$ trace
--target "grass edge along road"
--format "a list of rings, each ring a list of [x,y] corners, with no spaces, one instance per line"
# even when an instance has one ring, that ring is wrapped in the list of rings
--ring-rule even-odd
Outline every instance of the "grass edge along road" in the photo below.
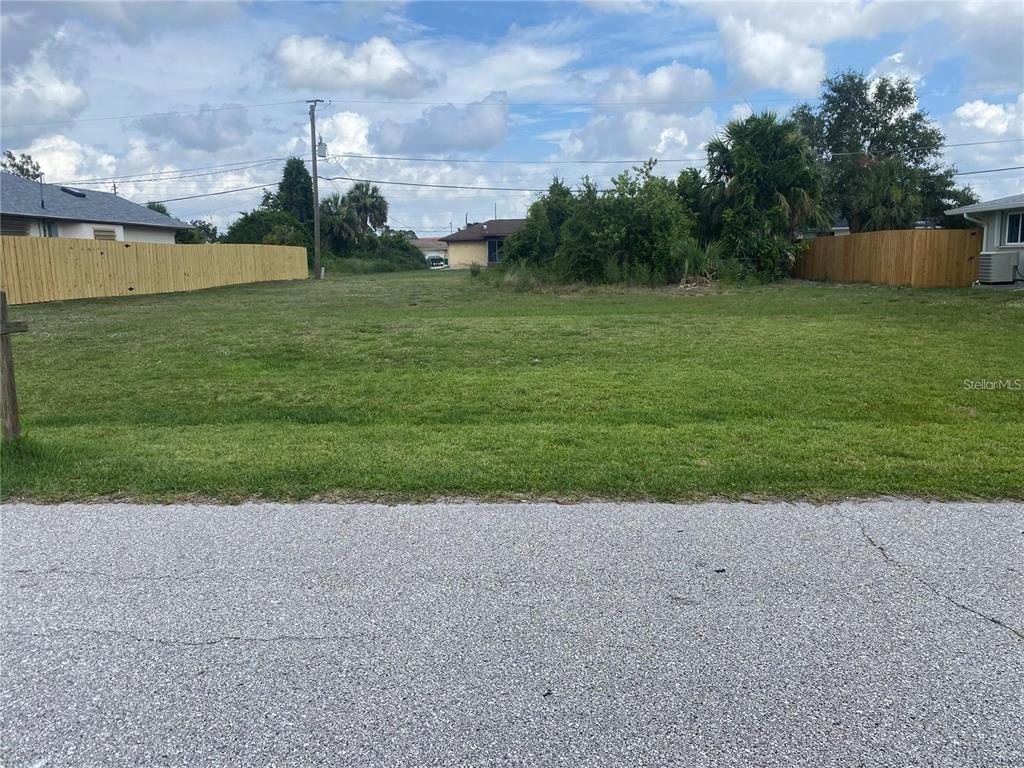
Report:
[[[417,500],[445,497],[687,500],[713,497],[826,499],[855,496],[912,495],[938,498],[1023,498],[1019,446],[1024,444],[1024,391],[972,388],[969,383],[1024,378],[1024,294],[973,290],[920,290],[791,282],[705,291],[605,289],[518,293],[461,272],[349,276],[325,281],[238,286],[191,293],[18,306],[11,313],[33,329],[14,341],[24,438],[3,448],[0,482],[3,497],[52,501],[99,498],[222,500],[315,498]]]

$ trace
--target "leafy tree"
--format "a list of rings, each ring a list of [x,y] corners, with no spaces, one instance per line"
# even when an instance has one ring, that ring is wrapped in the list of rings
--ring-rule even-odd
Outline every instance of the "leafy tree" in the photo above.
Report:
[[[189,222],[192,228],[185,228],[177,230],[175,234],[175,244],[200,244],[214,242],[217,237],[216,227],[202,220],[194,220]],[[163,203],[155,202],[148,202],[145,207],[167,216],[173,216]]]
[[[205,220],[199,219],[194,219],[189,222],[191,228],[177,231],[175,241],[180,244],[204,244],[216,242],[218,237],[217,227]]]
[[[821,205],[823,182],[821,169],[808,140],[796,122],[780,119],[773,113],[767,112],[728,122],[722,134],[707,143],[708,167],[708,198],[712,208],[712,218],[721,223],[716,227],[722,238],[725,255],[740,262],[744,269],[764,277],[777,277],[786,273],[794,258],[794,237],[808,225],[820,225],[827,220]]]
[[[346,194],[345,199],[346,204],[354,211],[362,233],[366,233],[370,229],[376,230],[384,227],[388,219],[388,204],[378,187],[367,182],[356,182]]]
[[[268,193],[264,191],[264,207],[283,211],[291,215],[304,225],[309,225],[313,220],[313,201],[312,178],[302,159],[296,157],[292,157],[287,160],[276,194],[272,196],[272,205],[265,205],[268,201]]]
[[[558,179],[553,181],[547,193],[531,205],[524,228],[506,241],[502,259],[511,265],[535,269],[561,281],[661,284],[678,281],[686,271],[683,258],[676,244],[679,239],[693,235],[693,220],[677,193],[675,182],[653,174],[654,160],[614,178],[610,189],[600,193],[592,180],[584,178],[575,194]]]
[[[557,176],[552,181],[546,194],[530,206],[523,229],[507,239],[503,247],[503,260],[537,266],[552,259],[561,244],[561,236],[562,226],[569,217],[575,203],[572,192]]]
[[[872,80],[859,72],[845,71],[823,80],[820,104],[816,109],[805,103],[794,110],[792,116],[826,165],[826,199],[828,208],[848,221],[852,233],[874,228],[883,220],[912,228],[918,219],[910,220],[906,214],[912,208],[937,223],[943,219],[941,207],[952,200],[971,195],[969,189],[954,189],[952,171],[942,167],[943,134],[918,105],[914,87],[908,79],[885,76]],[[907,185],[902,196],[892,197],[889,182],[897,179]],[[880,208],[893,203],[898,209],[883,215]]]
[[[38,181],[43,178],[43,174],[39,165],[30,155],[23,153],[16,156],[9,150],[5,150],[2,159],[0,159],[0,169],[21,177],[32,180]]]
[[[312,247],[309,232],[297,218],[285,211],[275,210],[257,209],[244,214],[232,223],[227,232],[220,241],[224,243],[241,243],[295,245],[305,247],[310,264],[312,259]]]
[[[676,185],[679,196],[688,212],[695,222],[696,236],[700,243],[710,243],[715,239],[717,230],[720,224],[720,219],[716,217],[716,212],[720,217],[720,210],[715,208],[711,199],[712,193],[708,180],[700,170],[693,168],[687,168],[682,170],[677,178]]]
[[[218,228],[207,220],[199,219],[194,219],[189,222],[193,228],[193,232],[200,243],[213,243],[218,241]]]

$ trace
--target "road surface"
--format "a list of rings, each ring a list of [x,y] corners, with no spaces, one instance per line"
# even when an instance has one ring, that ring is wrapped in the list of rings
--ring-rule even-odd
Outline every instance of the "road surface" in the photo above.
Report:
[[[839,504],[524,504],[149,506],[126,505],[4,506],[0,551],[4,573],[1,760],[5,766],[150,765],[517,766],[1024,766],[1024,504],[1014,503],[947,504],[886,500]]]

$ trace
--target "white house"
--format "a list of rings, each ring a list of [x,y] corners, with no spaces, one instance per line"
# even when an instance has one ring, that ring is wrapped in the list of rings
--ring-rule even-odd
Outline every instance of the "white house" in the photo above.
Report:
[[[176,230],[191,228],[188,224],[113,194],[37,182],[7,173],[0,173],[0,234],[7,236],[48,237],[129,241],[174,244]]]
[[[961,207],[946,211],[947,215],[963,215],[965,219],[981,226],[983,230],[982,247],[979,263],[979,282],[986,284],[1006,284],[1024,281],[1024,193]]]

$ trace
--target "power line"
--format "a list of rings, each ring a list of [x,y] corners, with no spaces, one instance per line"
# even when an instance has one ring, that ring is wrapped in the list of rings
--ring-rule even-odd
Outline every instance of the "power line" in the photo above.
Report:
[[[981,174],[1002,172],[1016,170],[1020,170],[1024,169],[1024,166],[1014,166],[1010,167],[978,170],[953,173],[952,176],[957,176]]]
[[[343,180],[376,184],[382,184],[419,187],[453,189],[466,189],[486,191],[535,192],[546,192],[548,189],[532,188],[522,188],[487,186],[438,184],[426,183],[381,180],[354,178],[349,176],[327,177],[320,176],[319,178],[326,181]]]
[[[185,110],[126,115],[81,118],[65,120],[36,122],[4,123],[0,127],[6,128],[27,127],[74,124],[79,123],[157,117],[196,114],[244,109],[252,109],[304,103],[303,99],[286,101],[246,105],[230,105],[192,110]]]
[[[185,200],[222,195],[251,190],[266,188],[269,184],[259,184],[259,185],[207,193],[193,195],[159,200],[149,202],[162,203],[175,202]]]
[[[122,181],[136,179],[140,181],[171,181],[181,178],[192,178],[188,176],[168,176],[160,178],[142,178],[165,174],[179,174],[192,171],[200,171],[212,169],[227,169],[217,173],[227,173],[237,170],[243,170],[268,164],[272,162],[287,160],[289,158],[281,157],[255,160],[238,161],[224,164],[162,171],[153,171],[135,174],[122,175],[65,181],[60,183],[66,185],[99,182]],[[202,173],[195,176],[215,175]]]
[[[550,165],[591,164],[610,164],[614,165],[641,164],[650,159],[655,159],[659,163],[706,161],[707,155],[690,157],[674,158],[615,159],[571,159],[549,160],[503,159],[471,159],[401,156],[377,155],[350,153],[336,153],[333,157],[374,160],[417,162],[430,162],[460,164],[527,164]],[[936,147],[939,149],[968,146],[1024,142],[1024,138],[1008,139],[943,144]],[[831,156],[866,154],[861,152],[835,152]],[[930,147],[905,147],[903,151],[931,148]]]
[[[361,181],[366,183],[431,188],[466,190],[544,193],[547,189],[507,187],[436,184],[428,183],[365,179],[346,176],[330,177],[318,176],[322,180],[328,181],[343,180],[357,182]],[[162,203],[216,196],[265,188],[273,185],[265,183],[252,186],[152,201]],[[954,176],[975,175],[1001,172],[1024,169],[1024,165],[1011,167],[982,169],[955,173]]]
[[[531,164],[548,165],[591,164],[640,164],[651,158],[640,160],[569,159],[563,160],[490,159],[469,159],[368,155],[364,154],[338,153],[336,157],[377,160],[420,162],[431,162],[461,164]],[[660,163],[667,163],[701,161],[707,160],[706,155],[688,158],[656,159]]]
[[[599,108],[609,106],[633,107],[638,106],[662,106],[747,103],[782,104],[816,102],[821,101],[821,97],[807,98],[758,98],[750,99],[738,94],[735,98],[646,101],[622,101],[593,99],[577,101],[542,101],[538,102],[498,101],[407,100],[389,99],[360,99],[340,97],[330,98],[330,104],[362,104],[436,106],[486,106],[509,107],[578,107]],[[1015,85],[1010,88],[936,89],[917,89],[915,95],[950,95],[975,92],[993,93],[1006,91],[1016,87]]]

